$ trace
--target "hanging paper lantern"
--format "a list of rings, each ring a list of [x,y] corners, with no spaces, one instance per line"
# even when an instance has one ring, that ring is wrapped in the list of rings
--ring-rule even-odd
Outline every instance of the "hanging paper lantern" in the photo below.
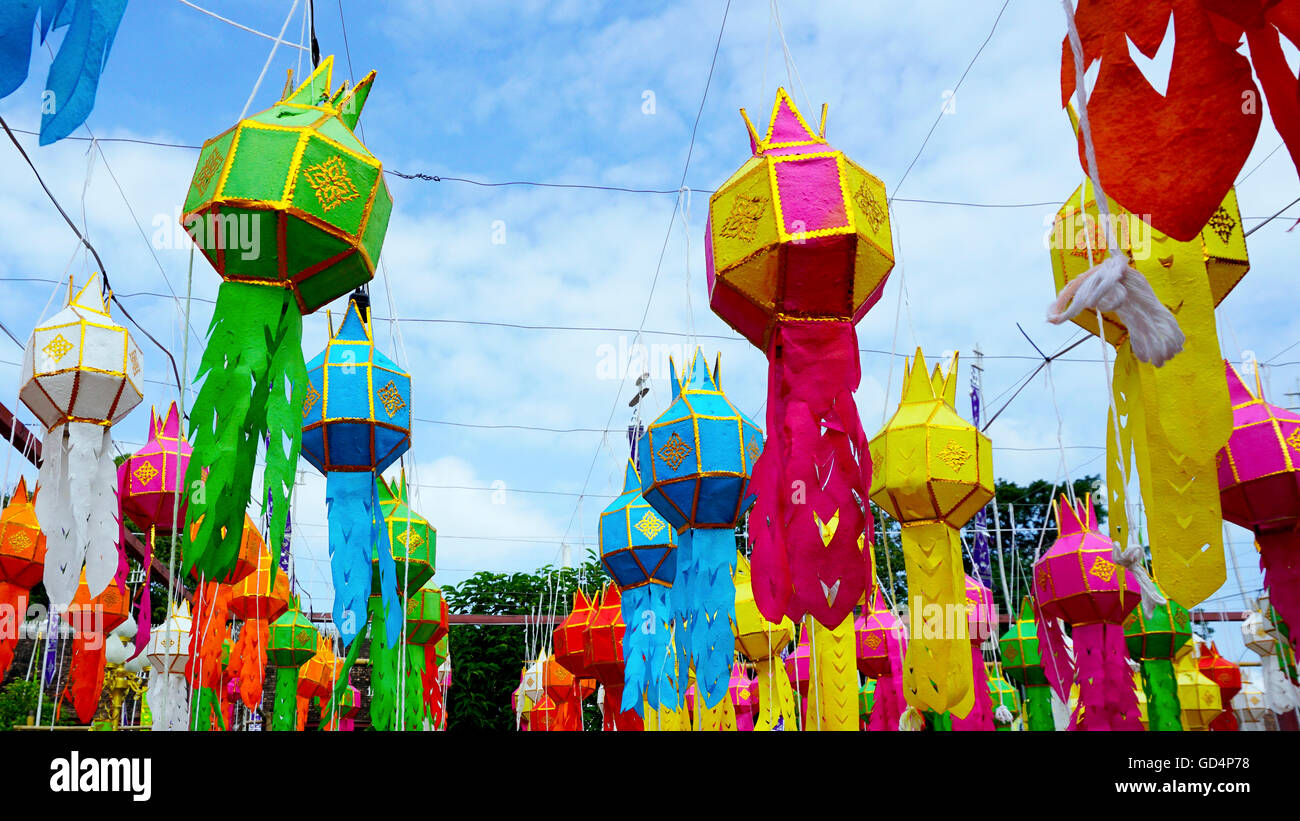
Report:
[[[316,698],[324,702],[331,698],[338,661],[335,656],[331,641],[317,631],[317,642],[315,652],[300,668],[297,681],[296,720],[296,728],[299,732],[304,729],[311,698]]]
[[[857,659],[859,672],[874,682],[874,704],[867,729],[879,731],[898,731],[899,720],[906,706],[902,680],[907,641],[905,625],[886,604],[878,586],[874,592],[871,608],[860,617],[857,623]]]
[[[991,441],[957,414],[954,407],[957,369],[956,355],[945,376],[937,365],[930,376],[920,348],[905,371],[899,408],[886,426],[871,441],[871,458],[876,468],[871,484],[871,500],[900,522],[912,617],[920,629],[914,629],[907,650],[903,674],[906,699],[913,707],[965,718],[975,703],[969,643],[952,628],[959,618],[964,624],[966,597],[959,529],[994,496]]]
[[[780,623],[773,623],[764,618],[757,605],[752,587],[749,561],[738,552],[734,577],[735,595],[735,616],[732,625],[736,651],[755,664],[756,672],[755,690],[758,696],[758,713],[754,727],[755,731],[797,730],[797,717],[790,682],[782,669],[781,653],[791,640],[794,632],[793,624],[788,617],[782,617]]]
[[[268,442],[263,482],[272,508],[268,539],[273,546],[282,544],[301,440],[300,409],[305,419],[323,403],[318,384],[314,401],[301,351],[302,317],[370,280],[377,263],[393,204],[379,162],[352,134],[375,79],[373,71],[354,87],[331,90],[333,57],[326,57],[307,80],[268,110],[251,116],[203,144],[180,219],[198,247],[223,279],[198,376],[204,382],[190,414],[194,458],[185,479],[188,487],[201,480],[201,467],[209,470],[202,499],[191,499],[187,522],[210,513],[198,538],[185,540],[185,570],[196,564],[210,579],[223,577],[234,561],[260,443]],[[357,356],[356,371],[369,373],[366,356]],[[333,457],[347,459],[356,454],[344,452]],[[353,596],[348,605],[364,603]]]
[[[1242,690],[1242,677],[1240,668],[1220,655],[1214,642],[1202,645],[1203,652],[1197,660],[1197,665],[1202,674],[1214,682],[1220,691],[1223,712],[1210,723],[1209,729],[1217,731],[1235,731],[1240,728],[1231,706],[1232,699]]]
[[[721,392],[720,357],[711,373],[699,348],[680,385],[670,359],[671,405],[642,433],[637,452],[644,499],[678,532],[676,573],[670,594],[677,638],[679,680],[693,665],[705,707],[714,708],[726,695],[733,654],[729,623],[734,613],[734,588],[731,579],[736,551],[734,528],[751,501],[744,491],[752,465],[763,446],[762,432]]]
[[[1111,388],[1120,420],[1107,422],[1107,456],[1108,524],[1111,535],[1124,546],[1131,542],[1125,502],[1125,473],[1120,466],[1135,462],[1149,537],[1153,571],[1167,594],[1192,609],[1220,587],[1226,578],[1219,500],[1214,481],[1217,452],[1224,446],[1231,428],[1231,411],[1223,380],[1214,309],[1250,269],[1235,192],[1230,191],[1209,222],[1183,243],[1152,228],[1141,217],[1108,199],[1119,248],[1129,256],[1129,264],[1146,278],[1161,304],[1177,307],[1176,319],[1186,338],[1181,352],[1158,368],[1137,359],[1128,343],[1128,330],[1114,312],[1103,313],[1104,332],[1099,327],[1096,311],[1082,311],[1072,321],[1117,347]],[[1088,182],[1076,190],[1057,213],[1049,248],[1057,292],[1108,256],[1092,185]]]
[[[434,576],[436,564],[436,529],[422,516],[410,509],[404,468],[399,479],[388,484],[382,477],[378,477],[379,504],[382,511],[395,564],[398,586],[409,592],[420,589]],[[372,589],[378,587],[380,570],[377,547],[372,552]]]
[[[1037,617],[1038,634],[1050,656],[1044,659],[1044,670],[1062,700],[1071,681],[1080,684],[1079,708],[1071,716],[1069,730],[1139,729],[1140,725],[1132,676],[1127,665],[1128,651],[1122,624],[1141,599],[1136,579],[1127,569],[1112,562],[1113,542],[1097,530],[1097,521],[1090,496],[1074,508],[1064,496],[1057,508],[1059,538],[1035,563],[1033,589],[1038,606]],[[1063,619],[1073,626],[1074,659],[1066,654],[1058,619]]]
[[[677,699],[667,686],[669,672],[663,662],[668,650],[671,618],[669,592],[676,574],[677,542],[673,529],[651,507],[641,493],[641,481],[636,464],[628,460],[623,491],[600,515],[598,533],[602,563],[620,589],[623,620],[626,626],[624,642],[625,667],[622,711],[633,710],[641,715],[643,699],[653,709],[658,709],[662,699]]]
[[[1265,722],[1268,711],[1267,698],[1263,689],[1255,680],[1245,680],[1240,691],[1233,697],[1230,706],[1235,712],[1243,730],[1265,730]]]
[[[953,730],[970,731],[989,731],[997,729],[993,714],[994,706],[990,696],[992,684],[987,673],[981,649],[983,641],[992,634],[992,624],[995,617],[992,592],[973,576],[965,575],[965,582],[967,634],[970,640],[970,649],[972,676],[972,685],[974,696],[972,709],[965,717],[953,718],[951,724]]]
[[[548,729],[556,731],[581,731],[583,727],[581,702],[595,691],[595,685],[584,681],[576,677],[559,663],[554,655],[549,655],[542,664],[542,679],[545,695],[555,706],[555,712],[547,714]]]
[[[232,652],[231,673],[239,678],[241,699],[249,710],[257,709],[262,702],[266,657],[269,640],[269,624],[279,618],[289,608],[290,594],[287,574],[278,572],[268,552],[264,549],[254,524],[248,520],[243,529],[244,539],[253,534],[258,552],[256,570],[233,586],[228,605],[230,613],[244,622]]]
[[[382,606],[380,623],[386,628],[386,644],[397,644],[402,622],[396,563],[389,533],[415,538],[399,524],[390,530],[381,507],[378,474],[398,459],[410,446],[410,376],[374,347],[369,320],[356,298],[349,301],[346,317],[323,351],[307,365],[310,382],[303,407],[303,456],[326,476],[326,492],[330,523],[330,554],[335,594],[332,612],[345,646],[350,646],[359,630],[373,588],[371,558],[377,556]],[[423,556],[427,540],[408,553]],[[407,575],[422,575],[413,566]]]
[[[580,588],[575,590],[573,608],[561,623],[557,625],[552,634],[555,655],[557,662],[578,678],[595,679],[595,670],[587,663],[586,646],[586,638],[589,622],[593,615],[593,606]]]
[[[167,534],[177,531],[185,520],[188,493],[182,482],[187,469],[191,449],[181,433],[179,413],[176,403],[172,401],[165,419],[150,409],[150,424],[148,441],[141,449],[130,456],[117,469],[119,512],[119,546],[125,539],[125,522],[127,518],[149,534],[142,563],[146,570],[152,561],[154,537],[157,530]],[[151,596],[150,584],[144,584],[141,590],[136,614],[141,614],[140,628],[135,637],[135,653],[141,653],[147,645],[150,630]],[[125,583],[126,566],[125,553],[121,553],[118,574],[119,587]]]
[[[1032,731],[1051,731],[1055,730],[1049,684],[1042,667],[1037,629],[1031,598],[1027,596],[1023,598],[1018,618],[998,640],[1002,656],[1002,670],[1010,677],[1025,688],[1024,715],[1026,729]]]
[[[1300,523],[1300,418],[1296,413],[1267,403],[1263,397],[1262,386],[1256,373],[1256,394],[1252,394],[1231,364],[1225,362],[1232,413],[1232,433],[1221,453],[1218,469],[1224,519],[1254,531],[1271,603],[1286,621],[1300,621],[1300,539],[1295,532]]]
[[[989,697],[994,706],[993,713],[995,727],[996,731],[1009,731],[1016,728],[1012,724],[1020,711],[1020,699],[1015,689],[999,672],[994,664],[990,663],[986,667],[986,674]]]
[[[96,273],[74,297],[70,278],[67,306],[34,330],[25,349],[19,397],[47,429],[38,483],[42,491],[35,502],[37,518],[46,522],[47,552],[43,581],[52,606],[67,607],[75,594],[84,566],[91,595],[98,595],[113,580],[119,568],[117,504],[111,426],[126,416],[142,399],[143,373],[140,352],[127,330],[113,321]]]
[[[863,731],[869,729],[871,715],[875,705],[875,693],[878,688],[877,680],[865,677],[859,691],[859,714],[860,726]]]
[[[410,645],[426,645],[437,642],[437,634],[446,624],[446,605],[441,589],[434,587],[426,587],[416,591],[408,598],[406,607],[407,629],[406,642]]]
[[[83,571],[80,583],[63,617],[73,629],[72,657],[64,693],[73,703],[79,720],[84,724],[90,723],[98,706],[104,683],[106,637],[114,629],[125,622],[130,616],[129,602],[115,585],[108,585],[97,595],[91,594]]]
[[[298,681],[300,668],[316,654],[319,634],[313,625],[297,608],[296,603],[270,625],[267,660],[269,665],[277,668],[273,714],[271,730],[292,730],[296,727]]]
[[[825,108],[817,131],[812,130],[782,88],[777,94],[768,130],[761,138],[742,109],[753,156],[711,197],[706,238],[706,266],[712,310],[768,356],[767,430],[771,440],[754,467],[750,493],[758,498],[750,521],[756,601],[766,618],[802,620],[808,614],[830,629],[841,625],[868,593],[868,559],[858,547],[858,536],[873,542],[872,521],[863,509],[871,481],[871,459],[852,395],[861,376],[855,324],[879,298],[893,264],[892,241],[884,184],[825,142]],[[790,491],[800,482],[807,493],[796,501]],[[827,477],[817,471],[834,459],[834,468]]]
[[[21,626],[25,620],[28,609],[31,588],[42,580],[46,549],[46,541],[35,514],[35,499],[39,492],[39,488],[29,496],[24,478],[21,476],[8,504],[0,514],[0,679],[11,666]]]
[[[1222,695],[1219,686],[1201,672],[1198,663],[1200,648],[1200,639],[1196,639],[1184,648],[1175,659],[1175,666],[1181,715],[1185,730],[1193,731],[1208,730],[1211,724],[1223,711]]]
[[[593,607],[586,629],[583,646],[585,666],[590,669],[605,691],[603,731],[641,731],[644,727],[642,717],[634,710],[622,709],[624,686],[624,636],[626,628],[622,615],[622,602],[619,587],[612,581],[605,586]]]
[[[174,602],[169,603],[167,617],[161,625],[153,629],[146,653],[151,669],[147,698],[152,716],[153,731],[183,731],[189,727],[189,704],[187,683],[184,673],[189,656],[190,635],[193,628],[191,612],[187,601],[181,601],[179,605]]]
[[[735,722],[735,730],[740,731],[752,731],[754,727],[754,714],[756,710],[758,699],[755,680],[749,677],[742,663],[736,662],[733,667],[729,685],[729,695],[734,712]]]
[[[1150,617],[1140,608],[1135,608],[1124,624],[1129,652],[1132,658],[1140,664],[1142,700],[1145,704],[1148,729],[1159,731],[1176,731],[1182,729],[1176,678],[1172,660],[1192,636],[1188,610],[1169,598],[1165,604],[1156,604]]]

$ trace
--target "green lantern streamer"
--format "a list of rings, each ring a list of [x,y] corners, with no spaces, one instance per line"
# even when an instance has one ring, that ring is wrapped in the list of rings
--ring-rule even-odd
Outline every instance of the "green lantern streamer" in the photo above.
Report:
[[[296,602],[290,609],[270,625],[268,648],[268,663],[277,669],[271,730],[276,731],[293,731],[296,727],[297,705],[297,685],[301,666],[314,656],[317,648],[317,630],[300,611]]]
[[[302,317],[372,279],[393,205],[380,163],[352,133],[376,75],[372,72],[350,90],[346,84],[331,93],[333,57],[327,57],[308,79],[269,109],[242,120],[203,144],[183,209],[182,224],[222,279],[197,378],[203,384],[190,415],[193,452],[185,478],[190,492],[183,538],[184,573],[196,568],[209,578],[223,578],[235,564],[260,440],[268,441],[263,482],[273,506],[267,544],[281,545],[301,442],[302,412],[314,403],[301,350]],[[201,522],[195,534],[188,525]]]

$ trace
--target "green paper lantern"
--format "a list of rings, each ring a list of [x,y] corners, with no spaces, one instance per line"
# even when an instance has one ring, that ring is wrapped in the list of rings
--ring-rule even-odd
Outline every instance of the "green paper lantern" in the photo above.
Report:
[[[380,504],[389,536],[399,587],[405,582],[406,591],[418,591],[434,576],[436,565],[436,529],[423,517],[409,507],[406,479],[403,471],[399,480],[388,483],[380,476],[377,481]],[[379,572],[377,548],[372,547],[372,590],[379,589]]]
[[[1156,606],[1151,616],[1147,617],[1141,608],[1136,608],[1124,622],[1125,635],[1131,657],[1137,661],[1152,659],[1173,659],[1179,649],[1189,641],[1192,635],[1190,614],[1186,608],[1174,601],[1168,600],[1165,604]]]
[[[423,646],[431,641],[442,625],[442,591],[438,588],[422,588],[411,595],[406,604],[407,632],[406,643]]]
[[[318,634],[314,625],[296,607],[289,610],[269,626],[268,663],[277,668],[299,668],[316,654]]]
[[[325,58],[305,82],[269,109],[249,117],[203,144],[184,206],[182,223],[223,280],[289,289],[301,314],[308,314],[372,279],[393,206],[380,163],[353,133],[375,77],[373,70],[351,90],[345,84],[331,95],[333,56]]]
[[[246,118],[204,143],[185,199],[181,223],[222,279],[196,380],[203,383],[189,415],[192,452],[185,485],[203,492],[191,494],[182,535],[185,576],[195,570],[209,578],[224,578],[235,566],[260,445],[267,448],[262,480],[271,514],[266,542],[281,545],[302,438],[302,419],[319,398],[311,393],[302,354],[302,317],[372,279],[393,206],[380,163],[352,133],[375,78],[373,71],[354,87],[331,90],[333,57],[327,57],[299,88],[286,92],[272,108]]]
[[[1020,713],[1020,698],[1015,688],[1004,678],[998,675],[995,669],[990,667],[987,678],[989,693],[995,711],[998,706],[1004,707],[1014,716]],[[1012,724],[995,721],[995,729],[999,731],[1008,731],[1012,730]]]
[[[1007,675],[1024,685],[1046,685],[1047,680],[1042,668],[1036,626],[1030,597],[1026,596],[1022,602],[1019,617],[999,639],[999,645],[1002,655],[1002,666]]]
[[[870,714],[874,706],[875,696],[876,680],[872,678],[866,678],[859,691],[859,713],[860,721],[865,725],[869,720]]]

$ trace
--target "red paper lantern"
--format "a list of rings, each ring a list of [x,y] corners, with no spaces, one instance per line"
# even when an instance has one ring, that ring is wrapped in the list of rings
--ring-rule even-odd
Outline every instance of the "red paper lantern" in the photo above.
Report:
[[[556,661],[576,677],[590,679],[595,678],[595,670],[587,663],[585,650],[587,629],[594,608],[581,589],[575,591],[573,608],[571,612],[553,631],[553,642]]]

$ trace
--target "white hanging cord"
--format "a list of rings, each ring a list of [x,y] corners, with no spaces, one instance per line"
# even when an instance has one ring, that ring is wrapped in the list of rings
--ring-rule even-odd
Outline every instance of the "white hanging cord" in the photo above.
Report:
[[[684,185],[678,191],[678,214],[682,222],[685,241],[686,259],[685,268],[689,350],[687,356],[692,357],[697,344],[692,295],[691,270],[691,248],[690,237],[691,233],[690,218],[691,190],[688,186]]]
[[[285,41],[222,16],[199,6],[188,0],[179,0],[177,1],[208,16],[239,29],[285,46],[306,50],[304,46]]]
[[[1107,199],[1100,180],[1087,110],[1086,74],[1082,47],[1075,19],[1072,0],[1062,0],[1074,59],[1079,121],[1088,168],[1103,234],[1107,243],[1107,258],[1067,284],[1047,310],[1047,320],[1059,325],[1088,309],[1115,313],[1127,328],[1133,353],[1141,361],[1160,366],[1181,351],[1185,338],[1173,315],[1156,297],[1145,277],[1130,265],[1128,256],[1120,250]],[[1098,330],[1104,341],[1104,323]]]
[[[793,94],[795,81],[797,79],[803,102],[806,106],[810,99],[799,73],[786,39],[779,8],[778,0],[771,0],[771,6],[772,14],[781,43],[787,70],[787,81],[790,86],[790,90]]]
[[[294,0],[287,16],[266,60],[251,93],[240,114],[239,120],[243,120],[252,104],[278,49],[283,40],[284,35],[300,0]]]

